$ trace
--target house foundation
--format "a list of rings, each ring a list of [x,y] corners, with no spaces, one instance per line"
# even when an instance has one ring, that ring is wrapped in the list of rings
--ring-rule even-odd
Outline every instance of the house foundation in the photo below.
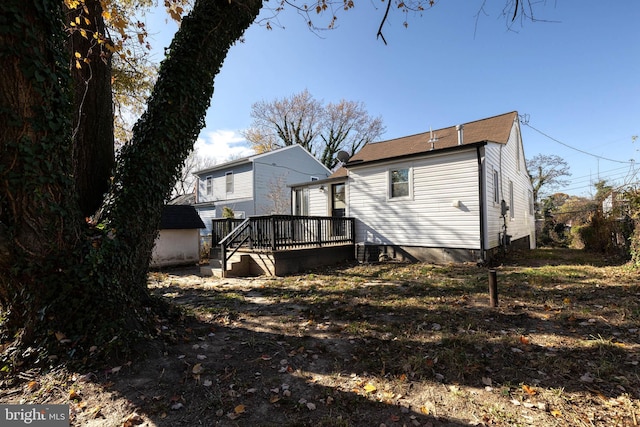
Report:
[[[242,259],[238,263],[226,271],[225,277],[262,276],[284,276],[302,272],[319,267],[334,265],[354,260],[354,245],[350,244],[279,251],[238,251],[237,255]]]
[[[360,243],[356,245],[356,258],[359,262],[368,263],[380,262],[390,260],[404,262],[422,262],[438,264],[457,263],[473,262],[474,263],[489,261],[498,257],[501,253],[501,247],[496,247],[485,251],[485,258],[482,257],[482,251],[477,249],[455,248],[444,248],[422,247],[395,245],[382,245],[374,244]],[[530,239],[528,235],[511,241],[507,250],[524,250],[530,248]]]

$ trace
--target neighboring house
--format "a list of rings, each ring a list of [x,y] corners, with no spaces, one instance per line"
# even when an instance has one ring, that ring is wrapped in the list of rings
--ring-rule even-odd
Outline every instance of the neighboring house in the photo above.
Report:
[[[152,254],[152,258],[150,266],[154,268],[181,265],[191,265],[198,264],[200,259],[200,246],[199,229],[204,228],[204,224],[198,215],[193,206],[185,205],[172,205],[168,204],[163,209],[159,234],[156,240]]]
[[[225,206],[234,212],[236,218],[245,218],[256,215],[291,214],[291,201],[290,184],[325,179],[330,175],[330,171],[304,148],[299,145],[293,145],[269,152],[242,158],[195,172],[197,179],[195,206],[207,229],[206,234],[211,234],[211,219],[221,218]]]
[[[605,216],[613,216],[617,218],[622,218],[626,215],[628,215],[630,210],[630,206],[629,202],[625,197],[624,193],[618,191],[612,190],[604,199],[602,203],[602,209]]]
[[[526,166],[517,111],[506,114],[397,139],[367,144],[326,180],[292,185],[294,215],[345,215],[356,219],[356,242],[377,261],[378,252],[390,258],[436,262],[461,261],[486,261],[503,245],[517,245],[528,248],[535,248],[535,220],[533,206],[533,190]]]

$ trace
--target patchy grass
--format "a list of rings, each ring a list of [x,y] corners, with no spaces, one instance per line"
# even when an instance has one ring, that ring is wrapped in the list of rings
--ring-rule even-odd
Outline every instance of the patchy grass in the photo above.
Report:
[[[635,426],[640,414],[640,306],[637,272],[613,260],[578,251],[544,249],[512,255],[497,271],[499,307],[488,307],[488,269],[472,265],[389,264],[357,265],[280,278],[212,279],[178,272],[150,275],[151,291],[181,307],[182,317],[157,320],[160,340],[150,344],[148,357],[121,367],[106,367],[102,372],[70,373],[63,370],[3,379],[0,399],[6,403],[29,402],[70,403],[74,425],[221,426],[456,426],[469,425],[504,426]],[[81,398],[70,399],[69,389]]]

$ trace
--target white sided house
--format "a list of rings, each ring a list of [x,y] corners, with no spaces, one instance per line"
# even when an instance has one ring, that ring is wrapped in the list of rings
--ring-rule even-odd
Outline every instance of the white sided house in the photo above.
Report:
[[[224,207],[232,210],[236,218],[246,218],[257,215],[284,214],[291,214],[291,194],[289,186],[293,183],[307,182],[325,179],[329,176],[330,172],[324,165],[300,145],[294,145],[235,160],[195,172],[197,179],[195,206],[206,227],[206,234],[211,234],[212,219],[222,218]]]
[[[526,166],[517,111],[506,114],[397,139],[367,144],[328,179],[292,186],[294,214],[347,216],[355,218],[355,239],[357,243],[357,255],[360,260],[378,260],[379,256],[403,260],[438,262],[488,261],[502,247],[535,248],[535,223],[532,186]]]

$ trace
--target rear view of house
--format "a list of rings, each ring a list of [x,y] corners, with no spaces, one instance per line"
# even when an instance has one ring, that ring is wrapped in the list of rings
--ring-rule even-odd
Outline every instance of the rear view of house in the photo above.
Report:
[[[294,214],[331,215],[354,217],[360,259],[377,259],[378,254],[396,259],[419,260],[436,262],[485,261],[493,256],[499,249],[517,246],[531,248],[535,247],[535,224],[532,187],[526,165],[517,111],[406,137],[367,144],[328,179],[293,186]]]

